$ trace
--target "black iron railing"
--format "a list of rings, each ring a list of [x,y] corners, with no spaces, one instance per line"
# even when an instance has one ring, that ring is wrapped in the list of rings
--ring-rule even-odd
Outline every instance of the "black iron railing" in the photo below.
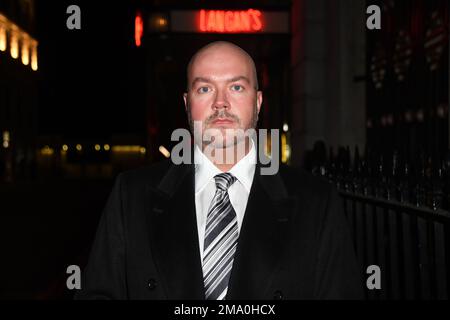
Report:
[[[449,180],[450,157],[446,160],[437,161],[431,157],[418,156],[418,160],[412,165],[405,160],[401,162],[398,153],[394,152],[388,164],[383,155],[373,155],[366,150],[364,157],[360,157],[356,147],[352,162],[349,148],[341,148],[337,157],[334,157],[331,148],[328,157],[324,157],[324,148],[316,145],[310,168],[314,175],[321,176],[337,186],[343,199],[346,214],[351,226],[355,248],[360,264],[366,268],[371,265],[377,265],[381,271],[381,290],[366,290],[367,299],[448,299],[450,295],[450,221],[448,184]]]

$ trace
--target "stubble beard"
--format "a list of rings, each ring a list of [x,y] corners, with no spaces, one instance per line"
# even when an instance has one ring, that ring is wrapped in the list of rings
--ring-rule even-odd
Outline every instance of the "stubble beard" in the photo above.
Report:
[[[195,124],[192,118],[191,109],[189,102],[187,104],[187,112],[188,120],[191,132],[194,136],[195,142],[203,149],[208,146],[212,147],[215,149],[224,149],[234,147],[247,140],[246,138],[248,135],[246,133],[248,129],[256,129],[258,118],[258,111],[256,102],[255,100],[252,117],[249,124],[243,126],[240,118],[233,114],[229,113],[225,110],[218,110],[213,114],[209,116],[202,122],[201,127],[202,132],[200,133],[195,132]],[[220,128],[210,127],[210,124],[218,118],[231,120],[238,124],[238,128]],[[243,131],[245,135],[241,135]]]

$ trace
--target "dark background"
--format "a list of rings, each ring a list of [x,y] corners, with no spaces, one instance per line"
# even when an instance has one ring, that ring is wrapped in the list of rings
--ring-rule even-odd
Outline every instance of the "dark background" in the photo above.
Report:
[[[134,33],[133,17],[134,11],[127,2],[112,3],[105,1],[82,1],[74,3],[69,1],[58,1],[50,5],[48,1],[36,1],[37,26],[36,30],[40,43],[40,54],[41,80],[39,84],[39,100],[45,102],[40,104],[39,115],[39,132],[82,136],[88,138],[107,137],[113,132],[130,132],[141,133],[143,128],[142,120],[143,116],[142,104],[133,103],[133,83],[138,83],[132,68]],[[81,30],[69,30],[66,26],[67,17],[66,9],[71,3],[80,6],[82,23]]]

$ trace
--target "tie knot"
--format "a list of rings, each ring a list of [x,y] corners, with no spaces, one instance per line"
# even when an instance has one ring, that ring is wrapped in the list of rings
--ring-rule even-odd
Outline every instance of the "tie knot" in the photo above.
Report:
[[[229,173],[223,173],[219,174],[214,177],[215,179],[216,187],[221,190],[223,191],[227,191],[230,186],[236,181],[236,177]]]

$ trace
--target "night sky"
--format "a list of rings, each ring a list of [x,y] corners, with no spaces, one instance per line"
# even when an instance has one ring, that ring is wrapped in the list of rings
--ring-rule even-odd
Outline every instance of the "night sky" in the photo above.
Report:
[[[39,134],[61,134],[66,137],[79,138],[108,138],[111,134],[132,133],[142,133],[144,126],[143,105],[135,102],[137,80],[129,64],[133,60],[134,40],[134,11],[131,1],[113,1],[61,1],[37,0],[36,30],[39,46]],[[67,6],[77,4],[81,10],[81,30],[69,30],[66,26],[66,21],[69,16],[66,12]]]

